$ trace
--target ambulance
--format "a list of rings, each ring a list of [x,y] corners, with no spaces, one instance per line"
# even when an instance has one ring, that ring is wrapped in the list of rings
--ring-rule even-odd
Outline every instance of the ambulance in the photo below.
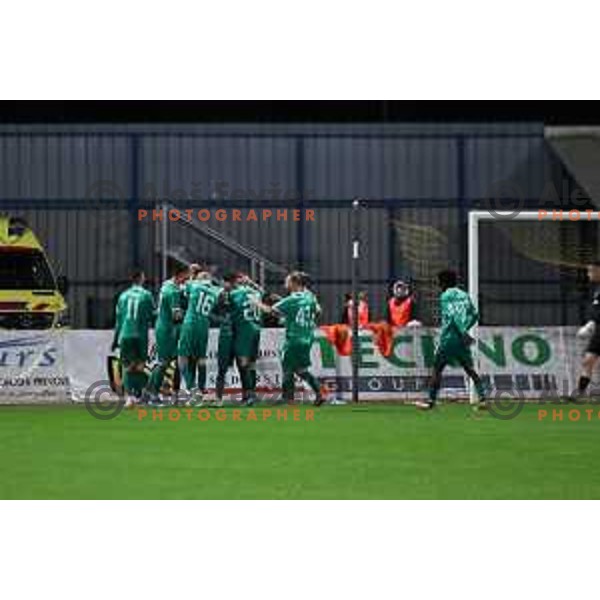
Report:
[[[66,293],[67,283],[65,278],[56,278],[50,265],[43,247],[26,222],[22,218],[0,215],[0,329],[46,329],[65,325],[67,305],[64,297]]]

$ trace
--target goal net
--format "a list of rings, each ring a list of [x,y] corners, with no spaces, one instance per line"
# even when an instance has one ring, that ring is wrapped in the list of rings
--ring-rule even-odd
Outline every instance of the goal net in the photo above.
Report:
[[[507,214],[473,211],[469,220],[469,290],[478,304],[483,323],[490,325],[563,326],[580,324],[585,312],[589,288],[585,272],[586,265],[599,257],[598,220],[574,221],[554,219],[543,211]]]
[[[515,213],[497,213],[485,211],[472,211],[469,216],[469,254],[468,289],[479,309],[481,319],[476,348],[477,364],[483,373],[494,363],[511,361],[518,369],[508,377],[491,382],[496,394],[523,396],[563,396],[572,390],[584,342],[576,337],[576,330],[589,318],[590,286],[586,276],[586,265],[599,257],[599,223],[596,213],[589,221],[586,211],[540,211]],[[501,348],[495,345],[494,336],[512,328],[519,328],[520,336]]]

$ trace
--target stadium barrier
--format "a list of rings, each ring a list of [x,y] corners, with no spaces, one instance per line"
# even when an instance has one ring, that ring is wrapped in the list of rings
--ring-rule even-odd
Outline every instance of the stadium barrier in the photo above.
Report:
[[[86,391],[95,383],[108,380],[106,357],[110,352],[113,333],[108,330],[0,331],[0,404],[34,403],[59,403],[83,401]],[[515,394],[523,398],[547,397],[566,394],[573,387],[583,346],[575,335],[576,327],[527,328],[523,327],[480,327],[479,332],[478,359],[481,372],[497,393]],[[383,353],[372,331],[361,331],[360,372],[360,400],[410,400],[421,396],[433,359],[437,330],[421,327],[398,330],[393,337],[388,356]],[[338,399],[349,399],[351,386],[351,358],[340,353],[323,332],[319,331],[313,350],[313,370],[322,378]],[[283,329],[265,329],[262,333],[260,357],[258,363],[258,388],[264,392],[279,391],[281,379],[279,352],[284,334]],[[443,397],[468,398],[468,391],[461,369],[449,368],[443,382]],[[214,387],[218,330],[212,330],[209,343],[208,376],[209,387]],[[226,386],[235,390],[239,384],[236,369],[230,369]]]

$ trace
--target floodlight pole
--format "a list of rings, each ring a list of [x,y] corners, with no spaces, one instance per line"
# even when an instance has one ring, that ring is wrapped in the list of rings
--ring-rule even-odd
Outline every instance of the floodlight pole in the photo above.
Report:
[[[352,225],[352,403],[358,403],[359,399],[359,362],[360,358],[359,339],[359,291],[358,291],[360,272],[359,268],[360,252],[360,238],[359,240],[360,226],[359,214],[360,208],[360,198],[355,198],[352,203],[352,211],[351,215]]]

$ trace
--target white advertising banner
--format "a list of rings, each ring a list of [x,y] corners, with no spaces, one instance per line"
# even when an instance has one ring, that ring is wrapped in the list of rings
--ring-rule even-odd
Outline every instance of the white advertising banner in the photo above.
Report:
[[[41,403],[64,402],[68,395],[70,385],[67,373],[64,344],[66,332],[46,331],[8,331],[0,333],[0,403],[9,403],[32,402]]]
[[[107,330],[64,330],[46,332],[38,331],[0,332],[0,403],[39,402],[58,402],[83,400],[86,390],[95,383],[108,380],[107,364],[113,333]],[[496,393],[504,391],[526,398],[567,394],[573,387],[583,346],[575,337],[576,328],[566,327],[526,328],[522,327],[480,327],[476,356],[479,371]],[[360,396],[366,400],[392,400],[413,399],[422,396],[433,362],[437,330],[428,328],[407,328],[395,332],[390,355],[384,356],[370,331],[361,332],[360,359]],[[351,389],[351,357],[341,355],[320,331],[312,350],[314,374],[321,377],[337,398],[349,398]],[[263,329],[261,340],[257,385],[261,393],[278,392],[281,385],[281,371],[279,353],[284,334],[282,329]],[[468,397],[468,389],[461,368],[449,367],[445,373],[442,396],[460,398]],[[214,330],[210,335],[208,365],[208,387],[213,389],[215,381],[218,332]],[[234,367],[228,373],[227,388],[233,393],[240,388],[237,371]]]
[[[497,392],[513,393],[525,398],[565,394],[572,389],[574,375],[572,366],[577,364],[581,350],[575,336],[575,328],[518,328],[500,327],[496,328],[480,327],[478,333],[477,349],[474,353],[477,369],[488,384],[488,388]],[[362,334],[359,369],[360,375],[359,387],[361,399],[394,399],[422,397],[433,365],[437,331],[431,328],[403,329],[395,335],[390,356],[383,356],[371,335]],[[442,395],[458,398],[468,398],[467,379],[460,367],[448,367],[444,373]],[[337,375],[337,389],[343,392],[343,397],[348,397],[351,389],[351,358],[334,355],[326,360],[321,352],[321,366],[329,366],[334,362]]]

